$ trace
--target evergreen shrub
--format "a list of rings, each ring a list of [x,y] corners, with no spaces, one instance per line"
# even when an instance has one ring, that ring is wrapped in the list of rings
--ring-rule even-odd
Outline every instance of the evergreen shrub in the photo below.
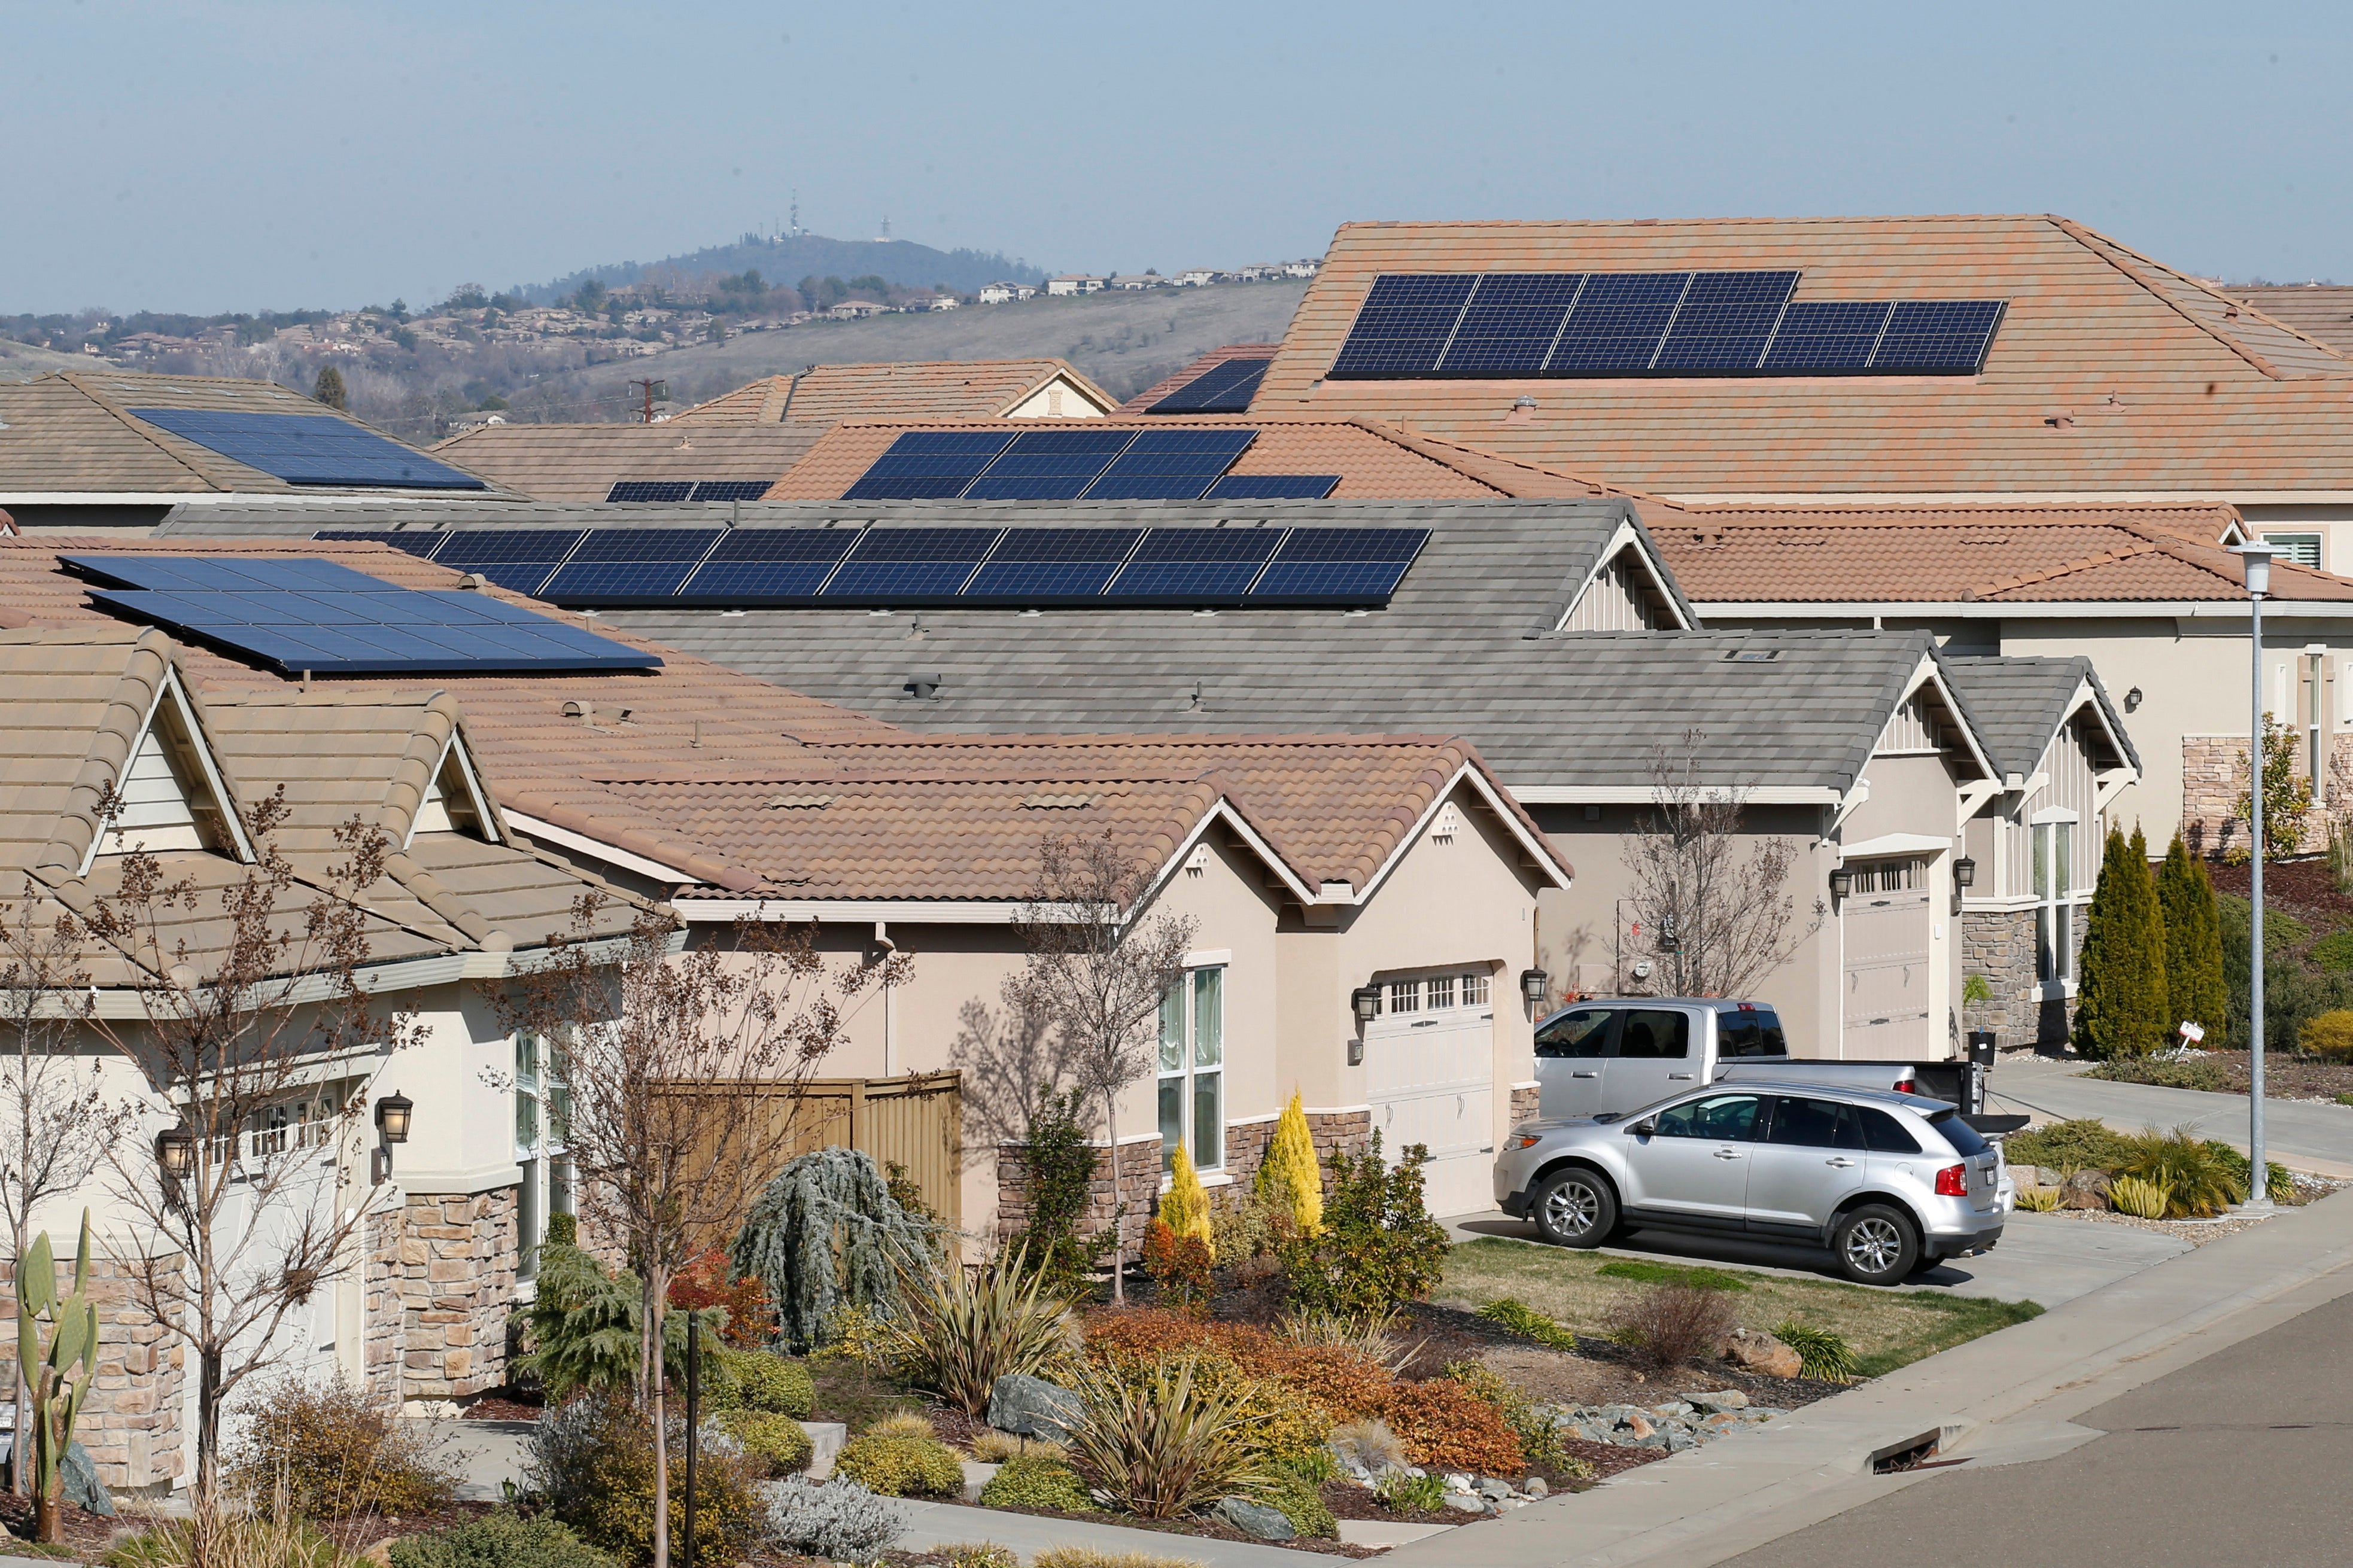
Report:
[[[2224,974],[2219,911],[2211,876],[2203,860],[2191,854],[2181,833],[2176,831],[2158,879],[2158,896],[2165,940],[2167,998],[2174,1024],[2190,1020],[2204,1026],[2206,1048],[2219,1048],[2228,1039],[2229,1003]],[[2353,951],[2348,951],[2348,967],[2353,967]]]
[[[2165,934],[2145,854],[2133,848],[2141,840],[2137,828],[2131,841],[2111,827],[2090,910],[2079,963],[2073,1043],[2082,1055],[2104,1059],[2142,1056],[2162,1044],[2173,1029],[2166,991],[2167,962]]]
[[[1005,1461],[982,1489],[979,1500],[983,1506],[1026,1509],[1069,1513],[1100,1511],[1083,1481],[1067,1461],[1045,1457],[1024,1455]]]
[[[1295,1309],[1383,1319],[1403,1301],[1424,1299],[1440,1281],[1450,1242],[1445,1228],[1429,1215],[1423,1202],[1423,1167],[1430,1157],[1424,1144],[1408,1145],[1392,1168],[1382,1162],[1377,1131],[1367,1152],[1354,1159],[1335,1151],[1331,1157],[1332,1188],[1319,1231],[1293,1237],[1282,1252],[1290,1304]]]
[[[619,1558],[586,1543],[569,1528],[550,1517],[526,1519],[503,1509],[446,1530],[395,1540],[385,1548],[390,1568],[621,1568]]]
[[[1301,1092],[1295,1091],[1278,1121],[1252,1188],[1263,1202],[1286,1213],[1293,1230],[1312,1235],[1322,1224],[1323,1188],[1311,1131],[1305,1117]]]
[[[965,1480],[957,1453],[937,1439],[909,1436],[865,1435],[847,1444],[835,1461],[834,1474],[856,1482],[878,1495],[898,1497],[914,1496],[954,1497],[960,1495]]]

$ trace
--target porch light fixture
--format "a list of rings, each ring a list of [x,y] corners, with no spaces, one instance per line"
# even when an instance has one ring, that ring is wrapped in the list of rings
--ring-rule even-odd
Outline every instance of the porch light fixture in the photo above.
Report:
[[[1350,995],[1355,1016],[1359,1025],[1368,1025],[1378,1016],[1381,992],[1378,986],[1368,984],[1355,989]]]
[[[1544,1000],[1550,975],[1539,967],[1523,971],[1519,977],[1519,986],[1528,1005],[1532,1007],[1540,1006]]]
[[[158,1163],[167,1181],[175,1184],[193,1173],[195,1162],[195,1138],[184,1121],[173,1127],[157,1134],[154,1144]]]
[[[1954,883],[1957,888],[1965,889],[1973,887],[1977,867],[1973,858],[1963,857],[1955,860],[1952,868]]]
[[[1832,869],[1829,875],[1829,889],[1833,900],[1843,900],[1852,893],[1853,872],[1842,865]]]
[[[385,1142],[392,1144],[404,1143],[408,1140],[414,1104],[409,1099],[396,1092],[379,1100],[375,1109],[375,1119]]]

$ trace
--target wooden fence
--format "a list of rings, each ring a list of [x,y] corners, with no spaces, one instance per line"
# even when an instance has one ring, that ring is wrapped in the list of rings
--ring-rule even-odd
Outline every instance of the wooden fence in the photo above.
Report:
[[[898,1163],[919,1189],[924,1202],[953,1226],[961,1221],[960,1078],[955,1071],[879,1079],[811,1079],[798,1086],[764,1083],[746,1086],[772,1118],[794,1118],[786,1160],[823,1147],[849,1147],[868,1153],[881,1167]],[[741,1213],[776,1172],[739,1169],[737,1213]]]

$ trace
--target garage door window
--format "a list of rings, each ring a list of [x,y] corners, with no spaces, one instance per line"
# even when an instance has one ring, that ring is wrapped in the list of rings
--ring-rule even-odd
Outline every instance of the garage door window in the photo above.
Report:
[[[1182,1142],[1197,1170],[1216,1170],[1223,1167],[1222,1029],[1222,967],[1195,969],[1164,994],[1160,1012],[1158,1108],[1165,1171],[1172,1169],[1176,1147]]]
[[[2037,900],[2038,976],[2046,986],[2064,986],[2073,980],[2073,918],[2077,895],[2071,886],[2072,823],[2052,822],[2032,825],[2031,844],[2034,893]]]

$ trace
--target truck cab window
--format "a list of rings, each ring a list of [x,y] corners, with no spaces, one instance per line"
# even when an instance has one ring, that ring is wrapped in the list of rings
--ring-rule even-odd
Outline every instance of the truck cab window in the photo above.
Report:
[[[1619,1057],[1652,1059],[1686,1058],[1689,1053],[1689,1016],[1683,1013],[1660,1010],[1630,1010],[1620,1035]]]
[[[1613,1010],[1606,1008],[1587,1008],[1571,1011],[1537,1030],[1535,1040],[1536,1057],[1552,1058],[1596,1058],[1603,1057]]]

